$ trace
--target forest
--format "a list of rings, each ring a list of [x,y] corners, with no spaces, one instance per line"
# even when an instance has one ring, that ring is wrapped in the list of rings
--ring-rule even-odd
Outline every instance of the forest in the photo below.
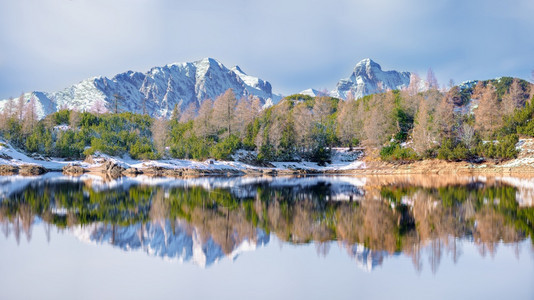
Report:
[[[231,89],[215,99],[206,99],[199,104],[193,103],[183,110],[175,106],[170,119],[154,117],[142,113],[120,112],[120,103],[107,108],[101,104],[90,111],[81,112],[64,108],[38,121],[35,100],[26,102],[23,97],[12,99],[5,105],[0,117],[0,136],[7,142],[28,153],[35,153],[46,156],[79,159],[98,152],[114,156],[128,156],[135,159],[151,159],[172,158],[202,160],[209,158],[225,160],[238,149],[256,151],[258,163],[272,161],[313,161],[322,164],[329,163],[332,147],[365,147],[366,155],[388,161],[406,162],[434,158],[450,161],[463,161],[506,160],[517,156],[516,144],[520,137],[534,137],[534,107],[531,84],[517,78],[504,77],[441,89],[432,84],[422,92],[414,83],[403,90],[391,90],[357,99],[349,95],[346,100],[323,96],[312,97],[298,94],[285,97],[276,105],[263,109],[261,101],[253,97],[237,99]],[[116,101],[128,101],[117,97]]]

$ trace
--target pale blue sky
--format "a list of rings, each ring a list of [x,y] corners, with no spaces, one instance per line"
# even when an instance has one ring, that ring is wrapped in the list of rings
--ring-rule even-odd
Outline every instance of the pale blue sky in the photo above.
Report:
[[[360,59],[370,57],[387,69],[418,72],[423,78],[428,68],[432,67],[441,83],[445,85],[451,77],[456,83],[466,80],[513,76],[530,79],[534,64],[534,0],[493,1],[415,0],[400,1],[370,0],[345,1],[281,0],[244,1],[196,0],[177,1],[137,0],[0,0],[0,99],[19,95],[23,90],[55,91],[92,76],[102,75],[109,76],[128,70],[146,71],[153,66],[159,66],[174,62],[193,61],[209,56],[219,60],[228,67],[237,64],[246,72],[271,82],[275,91],[285,94],[295,93],[307,88],[332,89],[340,78],[347,77]]]

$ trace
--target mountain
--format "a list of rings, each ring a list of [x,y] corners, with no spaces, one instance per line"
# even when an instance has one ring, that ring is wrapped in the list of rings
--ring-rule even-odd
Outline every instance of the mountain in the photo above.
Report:
[[[151,256],[159,257],[166,260],[192,263],[203,268],[208,267],[227,257],[233,260],[237,258],[241,253],[254,250],[258,247],[268,245],[271,236],[258,228],[251,237],[238,237],[234,234],[230,243],[231,248],[229,253],[225,253],[222,246],[215,241],[212,236],[205,236],[196,228],[183,221],[177,221],[173,224],[168,220],[148,222],[143,224],[139,223],[127,226],[118,226],[100,223],[96,223],[72,229],[74,235],[79,239],[87,243],[104,244],[109,244],[124,251],[142,251]]]
[[[411,73],[409,72],[383,71],[380,65],[368,58],[366,58],[359,62],[355,67],[352,73],[348,78],[340,80],[337,84],[336,88],[331,92],[331,96],[343,99],[346,99],[349,91],[353,93],[355,99],[361,98],[368,95],[380,92],[382,90],[388,90],[401,89],[409,85]]]
[[[214,99],[231,87],[238,98],[252,95],[261,99],[264,104],[271,105],[279,100],[279,96],[273,95],[271,84],[261,79],[248,75],[237,66],[229,69],[213,58],[206,58],[195,62],[177,63],[171,64],[161,67],[154,67],[145,73],[129,71],[116,75],[110,79],[106,77],[98,77],[90,78],[66,88],[61,91],[49,93],[43,92],[25,93],[26,102],[32,97],[36,100],[37,112],[40,118],[62,108],[75,108],[82,111],[88,111],[101,104],[109,110],[114,109],[115,95],[119,96],[118,110],[140,113],[146,110],[151,116],[169,116],[176,104],[180,106],[183,112],[192,102],[198,105],[205,99]],[[1,100],[0,109],[6,104],[8,100]]]

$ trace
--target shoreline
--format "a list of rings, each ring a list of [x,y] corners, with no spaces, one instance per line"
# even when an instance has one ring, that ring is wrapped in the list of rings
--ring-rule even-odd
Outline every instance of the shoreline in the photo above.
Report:
[[[102,163],[87,165],[82,162],[65,162],[61,168],[57,167],[48,168],[43,165],[32,162],[15,165],[11,164],[0,164],[0,176],[14,175],[31,176],[41,175],[50,172],[60,172],[66,175],[79,176],[83,174],[108,175],[112,178],[117,178],[125,176],[132,177],[143,175],[155,177],[172,177],[179,178],[213,176],[291,176],[314,175],[344,175],[348,176],[371,175],[489,175],[516,174],[534,174],[534,164],[513,164],[513,160],[499,164],[491,163],[484,163],[476,164],[464,162],[450,162],[432,159],[407,163],[394,163],[378,161],[365,162],[358,168],[352,168],[337,169],[326,167],[316,168],[286,167],[259,167],[239,163],[239,167],[232,165],[233,161],[222,161],[214,164],[215,168],[192,167],[173,167],[161,166],[161,161],[153,161],[143,162],[144,166],[128,166],[116,161],[106,160]],[[210,164],[210,162],[194,162],[202,164]]]

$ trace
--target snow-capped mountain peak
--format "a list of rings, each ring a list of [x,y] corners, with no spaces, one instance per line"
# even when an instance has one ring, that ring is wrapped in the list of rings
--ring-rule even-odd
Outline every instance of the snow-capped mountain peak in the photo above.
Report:
[[[275,103],[280,97],[272,94],[272,88],[270,83],[261,79],[248,75],[237,66],[230,70],[214,58],[205,58],[194,62],[174,63],[159,67],[153,67],[145,73],[132,71],[128,71],[118,74],[111,78],[99,76],[86,79],[61,91],[49,93],[43,92],[32,92],[25,95],[27,102],[32,96],[36,100],[40,119],[41,118],[62,108],[76,109],[82,111],[92,111],[99,101],[101,105],[111,109],[116,99],[120,99],[118,106],[120,111],[128,111],[138,113],[146,112],[154,116],[169,116],[176,104],[185,110],[189,104],[195,102],[199,104],[206,99],[214,99],[229,89],[233,90],[237,98],[252,96],[257,97],[265,103]],[[3,99],[0,103],[0,109],[9,101]]]
[[[332,96],[339,98],[346,99],[349,92],[357,99],[367,95],[377,93],[388,90],[401,89],[408,86],[410,82],[410,72],[383,71],[380,65],[369,58],[365,58],[356,64],[351,75],[347,78],[339,81],[336,87],[331,93]]]

